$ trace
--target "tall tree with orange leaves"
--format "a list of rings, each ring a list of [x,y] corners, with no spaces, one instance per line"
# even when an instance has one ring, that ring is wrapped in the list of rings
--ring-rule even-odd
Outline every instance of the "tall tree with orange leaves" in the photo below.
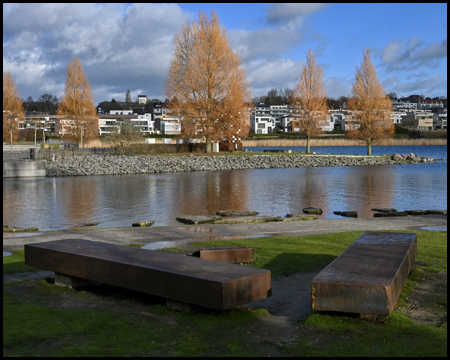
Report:
[[[25,114],[24,112],[23,103],[21,98],[18,94],[17,87],[12,79],[9,70],[7,73],[3,72],[3,142],[9,141],[11,144],[11,151],[13,140],[17,139],[18,131],[18,122],[19,118],[24,118]]]
[[[381,142],[385,139],[392,137],[395,132],[394,124],[391,119],[392,105],[390,98],[386,95],[385,91],[378,77],[374,66],[371,60],[369,49],[363,50],[363,60],[360,67],[357,68],[352,90],[352,96],[348,101],[348,108],[354,112],[356,120],[354,129],[345,130],[348,137],[364,140],[368,148],[367,154],[371,156],[371,148],[372,144]]]
[[[237,54],[233,52],[226,35],[226,31],[220,24],[216,12],[212,11],[209,17],[200,11],[197,21],[192,23],[186,22],[175,36],[173,56],[165,84],[165,95],[169,100],[173,115],[180,118],[182,126],[182,136],[197,138],[202,137],[206,138],[206,151],[211,153],[211,141],[225,139],[231,140],[233,135],[241,134],[246,137],[250,128],[248,105],[251,101],[251,90]]]
[[[58,107],[58,117],[61,129],[60,134],[64,137],[76,141],[83,148],[83,141],[94,138],[98,132],[98,118],[96,109],[94,105],[92,91],[87,78],[84,74],[80,60],[76,57],[73,62],[71,59],[66,71],[66,78],[64,94]]]
[[[299,131],[307,135],[307,153],[310,153],[310,138],[316,136],[323,132],[323,128],[326,124],[326,120],[328,116],[327,97],[323,87],[322,68],[317,64],[314,54],[310,48],[306,54],[307,62],[303,67],[299,81],[292,95],[291,106],[298,111],[298,115]]]

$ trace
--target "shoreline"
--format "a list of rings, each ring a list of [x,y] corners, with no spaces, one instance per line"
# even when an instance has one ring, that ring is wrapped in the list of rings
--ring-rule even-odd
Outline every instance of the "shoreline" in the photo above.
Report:
[[[246,155],[199,156],[191,155],[172,156],[160,155],[138,155],[134,156],[118,155],[113,156],[107,155],[87,155],[61,158],[55,161],[45,160],[46,177],[71,176],[112,175],[143,174],[181,172],[256,169],[328,167],[395,165],[414,163],[427,163],[432,162],[436,160],[411,154],[402,156],[398,154],[387,156],[315,155],[288,154],[271,155],[246,154]]]
[[[261,138],[257,140],[242,140],[243,147],[283,147],[292,146],[307,147],[307,139],[267,139]],[[371,146],[434,146],[447,146],[447,139],[424,139],[390,139],[378,144]],[[311,139],[310,144],[311,147],[326,146],[367,146],[364,141],[339,138],[326,138],[321,139]]]

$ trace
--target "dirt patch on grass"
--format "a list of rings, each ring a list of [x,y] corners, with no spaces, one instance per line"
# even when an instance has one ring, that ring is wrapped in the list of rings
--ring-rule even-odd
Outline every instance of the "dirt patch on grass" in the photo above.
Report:
[[[400,312],[412,319],[415,323],[429,326],[438,327],[447,322],[447,271],[443,271],[439,273],[431,273],[419,268],[419,272],[422,277],[418,279],[418,284],[414,285],[413,290],[406,300],[407,305],[399,309]]]

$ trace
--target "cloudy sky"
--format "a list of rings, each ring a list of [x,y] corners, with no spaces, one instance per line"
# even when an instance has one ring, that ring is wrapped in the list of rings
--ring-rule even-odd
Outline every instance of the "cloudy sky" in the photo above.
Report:
[[[23,100],[31,96],[35,99],[46,92],[59,97],[63,94],[66,68],[70,60],[76,57],[80,59],[93,91],[95,104],[114,98],[123,102],[128,88],[134,101],[140,94],[164,100],[164,82],[171,59],[173,36],[187,19],[191,21],[197,18],[199,11],[216,11],[227,32],[232,48],[239,53],[253,92],[253,97],[264,95],[271,89],[293,88],[297,82],[309,48],[314,52],[324,72],[324,84],[328,97],[350,96],[356,67],[361,63],[363,49],[369,48],[379,76],[387,93],[394,92],[399,96],[422,94],[426,96],[447,96],[447,4],[301,4],[112,4],[10,4],[3,4],[3,72],[9,71]]]

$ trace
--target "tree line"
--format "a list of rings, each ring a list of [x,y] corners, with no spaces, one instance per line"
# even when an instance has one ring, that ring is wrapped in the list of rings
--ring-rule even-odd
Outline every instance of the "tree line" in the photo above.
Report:
[[[272,88],[272,89],[268,91],[267,95],[253,97],[253,103],[256,104],[277,105],[290,105],[292,101],[292,97],[294,90],[289,88],[281,89]],[[330,97],[326,97],[327,105],[329,109],[346,109],[348,99],[349,98],[345,96],[341,96],[337,98]]]

